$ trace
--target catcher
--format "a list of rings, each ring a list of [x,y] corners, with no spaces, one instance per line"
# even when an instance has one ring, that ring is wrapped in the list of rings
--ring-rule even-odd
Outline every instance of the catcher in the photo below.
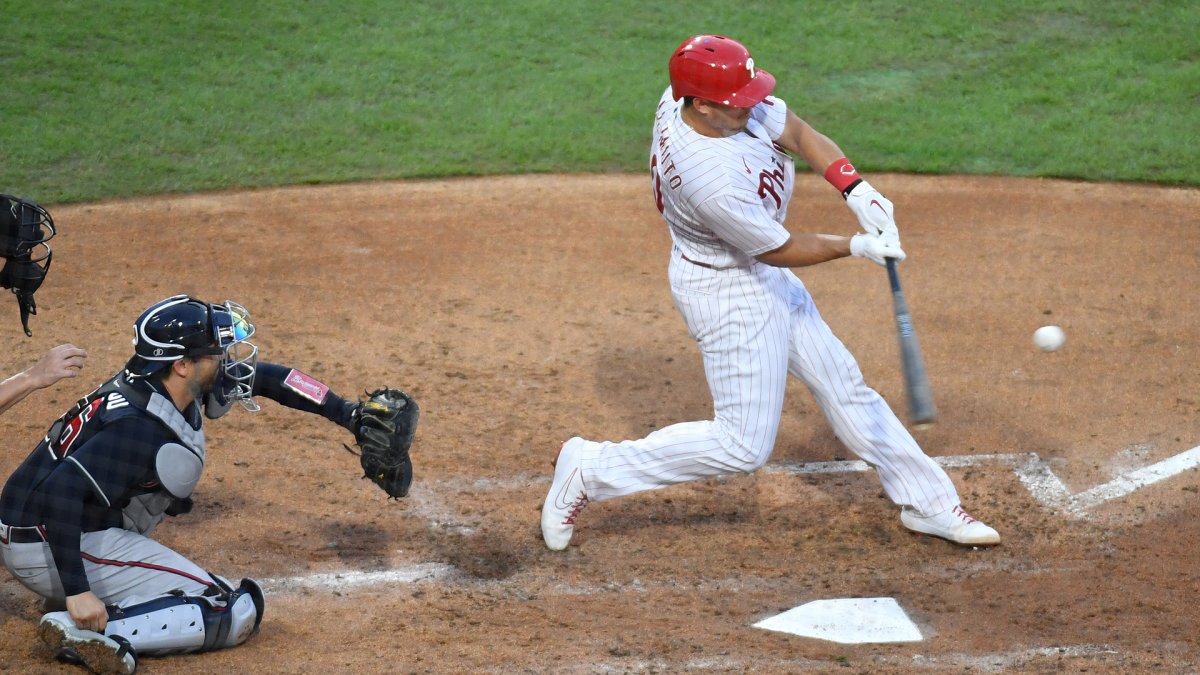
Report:
[[[353,432],[364,473],[392,498],[405,497],[413,477],[409,453],[420,411],[414,399],[397,389],[379,389],[360,402],[346,401],[317,380],[297,370],[258,361],[258,348],[248,341],[255,330],[245,309],[232,301],[214,305],[181,294],[158,302],[143,312],[134,325],[134,354],[122,370],[83,398],[51,425],[44,439],[10,477],[0,494],[0,548],[5,566],[21,583],[45,599],[46,613],[41,619],[38,633],[60,659],[83,665],[98,673],[134,673],[138,654],[173,654],[205,651],[238,645],[256,633],[264,614],[264,594],[252,579],[231,582],[148,537],[163,518],[187,513],[206,458],[204,418],[220,418],[236,402],[252,412],[260,409],[254,397],[265,396],[293,409],[319,414]]]

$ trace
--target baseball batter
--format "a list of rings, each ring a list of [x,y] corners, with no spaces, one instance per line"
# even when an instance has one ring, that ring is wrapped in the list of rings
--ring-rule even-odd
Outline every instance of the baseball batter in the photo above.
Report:
[[[545,542],[551,550],[567,548],[580,512],[589,503],[703,478],[757,470],[768,461],[777,437],[788,373],[804,381],[842,443],[877,470],[886,492],[901,509],[901,521],[908,529],[967,545],[999,544],[998,532],[964,512],[952,480],[920,448],[880,395],[866,385],[856,362],[821,317],[803,283],[787,268],[807,266],[849,256],[865,257],[878,264],[904,259],[891,203],[861,178],[836,144],[799,118],[781,99],[770,97],[776,79],[756,66],[745,46],[724,36],[702,35],[684,41],[669,60],[670,85],[657,105],[649,161],[655,205],[667,223],[673,243],[667,272],[674,300],[701,352],[714,404],[714,419],[674,424],[638,440],[611,442],[572,438],[562,445],[540,519]],[[840,191],[866,232],[849,237],[789,232],[783,225],[794,185],[794,154],[800,157]]]
[[[169,654],[205,651],[238,645],[256,633],[263,616],[265,597],[253,579],[232,583],[148,537],[163,519],[191,511],[193,490],[207,461],[203,419],[221,417],[236,401],[251,411],[259,409],[254,395],[266,396],[285,406],[323,416],[353,432],[365,458],[369,453],[363,429],[380,438],[396,434],[410,441],[416,422],[416,402],[374,397],[360,404],[343,399],[317,380],[297,370],[257,361],[258,349],[249,340],[255,330],[245,309],[236,303],[210,304],[181,294],[160,301],[143,312],[134,325],[134,354],[123,369],[98,387],[52,424],[44,439],[14,472],[0,493],[0,556],[13,577],[45,599],[49,612],[40,620],[39,633],[58,657],[106,673],[133,673],[137,654]],[[404,465],[398,469],[388,494],[403,496],[412,477],[405,446]],[[408,407],[407,424],[393,412]],[[371,477],[380,483],[385,477],[381,470]]]

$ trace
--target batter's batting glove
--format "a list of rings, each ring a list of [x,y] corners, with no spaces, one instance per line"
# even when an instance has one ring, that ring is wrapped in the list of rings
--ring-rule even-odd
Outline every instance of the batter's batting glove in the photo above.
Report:
[[[345,445],[347,450],[359,456],[365,478],[372,480],[392,498],[398,499],[407,495],[412,479],[412,466],[409,453],[419,418],[419,406],[408,394],[400,390],[383,388],[367,393],[367,399],[360,402],[352,412],[350,427],[355,436],[358,452]]]
[[[862,180],[846,195],[846,203],[856,216],[865,233],[878,235],[898,247],[900,243],[897,226],[894,220],[894,208],[892,202],[876,190],[866,180]]]
[[[860,233],[853,236],[850,241],[850,249],[853,256],[866,258],[882,266],[886,266],[886,259],[891,258],[899,262],[905,259],[906,255],[898,243],[894,243],[882,237],[871,234]]]

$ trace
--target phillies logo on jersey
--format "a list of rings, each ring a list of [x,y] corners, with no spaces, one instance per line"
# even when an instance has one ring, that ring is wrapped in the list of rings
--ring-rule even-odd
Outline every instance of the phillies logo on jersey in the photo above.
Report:
[[[768,194],[774,199],[777,209],[782,207],[782,199],[780,195],[785,183],[785,176],[784,167],[777,158],[773,158],[773,162],[775,166],[774,170],[763,169],[759,175],[759,183],[758,194],[760,198],[766,200]]]

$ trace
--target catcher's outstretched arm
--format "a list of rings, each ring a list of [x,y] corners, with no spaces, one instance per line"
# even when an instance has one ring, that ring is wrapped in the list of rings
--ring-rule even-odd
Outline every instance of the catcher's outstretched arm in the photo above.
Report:
[[[352,416],[359,404],[341,397],[326,385],[311,376],[296,369],[261,361],[256,364],[253,393],[256,396],[262,395],[287,407],[306,412],[319,414],[354,433],[355,429]]]

